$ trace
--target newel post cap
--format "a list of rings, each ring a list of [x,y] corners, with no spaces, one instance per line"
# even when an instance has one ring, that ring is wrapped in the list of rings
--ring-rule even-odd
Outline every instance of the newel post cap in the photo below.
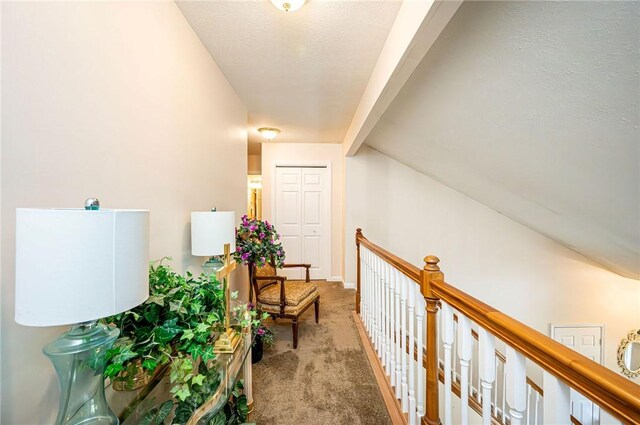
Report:
[[[425,265],[424,268],[425,271],[431,271],[435,272],[440,271],[439,265],[437,264],[441,261],[438,257],[431,255],[429,255],[424,258]]]

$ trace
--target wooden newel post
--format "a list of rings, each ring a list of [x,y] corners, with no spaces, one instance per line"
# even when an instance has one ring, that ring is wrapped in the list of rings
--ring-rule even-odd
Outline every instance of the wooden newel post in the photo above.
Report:
[[[355,300],[356,307],[356,311],[359,315],[360,311],[361,285],[361,271],[360,248],[360,239],[362,236],[362,229],[357,227],[355,236],[356,244],[357,255],[356,262],[357,271],[356,284],[356,302]]]
[[[440,425],[439,410],[439,391],[437,341],[437,315],[439,299],[432,293],[431,286],[431,282],[435,280],[444,280],[444,275],[440,270],[438,264],[440,260],[436,257],[431,255],[424,258],[425,265],[421,273],[421,292],[425,299],[426,305],[426,413],[423,419],[423,423],[430,425]]]

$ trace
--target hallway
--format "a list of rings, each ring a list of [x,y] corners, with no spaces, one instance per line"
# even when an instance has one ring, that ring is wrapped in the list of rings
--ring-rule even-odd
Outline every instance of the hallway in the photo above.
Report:
[[[391,423],[384,403],[351,316],[354,306],[355,291],[342,289],[342,283],[322,282],[318,284],[321,297],[319,325],[314,324],[312,308],[300,320],[298,350],[292,350],[291,321],[278,320],[274,323],[269,319],[266,324],[276,331],[275,345],[265,351],[262,361],[254,365],[253,372],[255,410],[249,421],[265,425],[303,424],[307,425],[346,424],[368,424],[383,425]]]

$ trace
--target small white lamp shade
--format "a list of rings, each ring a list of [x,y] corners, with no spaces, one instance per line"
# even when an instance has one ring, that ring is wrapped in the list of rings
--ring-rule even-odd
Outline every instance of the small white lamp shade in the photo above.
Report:
[[[128,310],[144,302],[148,297],[149,231],[149,212],[141,210],[16,209],[16,278],[15,319],[17,323],[29,326],[52,326],[74,324],[96,320]]]
[[[232,253],[235,249],[235,212],[221,211],[213,211],[209,212],[192,212],[191,217],[191,229],[192,255],[197,256],[215,256],[224,254],[224,245],[229,243]]]

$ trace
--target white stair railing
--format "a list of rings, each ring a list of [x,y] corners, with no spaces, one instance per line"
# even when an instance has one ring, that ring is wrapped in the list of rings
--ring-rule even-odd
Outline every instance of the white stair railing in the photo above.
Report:
[[[528,425],[580,423],[571,416],[570,389],[574,389],[624,423],[640,423],[640,387],[459,290],[445,282],[436,257],[427,256],[425,268],[421,270],[368,241],[359,230],[355,235],[358,252],[358,276],[356,298],[356,310],[373,346],[408,425],[462,424],[469,424],[471,411],[480,414],[483,424]],[[527,377],[527,361],[544,369],[543,387],[539,386]],[[460,397],[463,408],[459,411],[453,409],[453,395]],[[443,404],[439,404],[439,387],[436,383],[441,380],[444,385]],[[505,355],[495,349],[498,343],[505,347]]]

